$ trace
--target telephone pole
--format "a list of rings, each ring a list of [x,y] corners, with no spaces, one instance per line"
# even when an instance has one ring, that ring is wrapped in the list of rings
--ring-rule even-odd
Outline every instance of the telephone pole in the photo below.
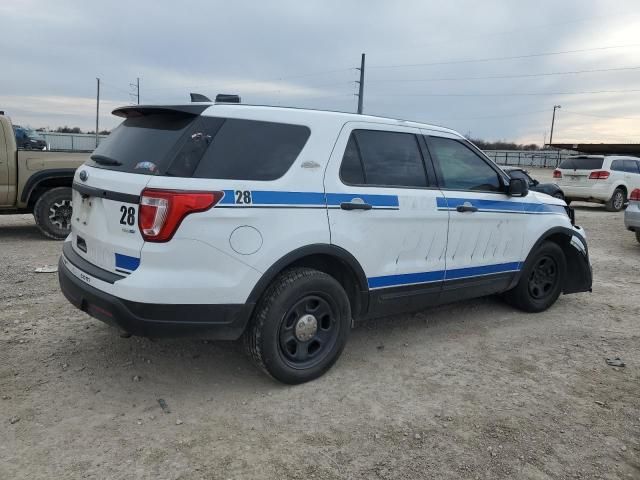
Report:
[[[359,93],[357,94],[358,98],[358,106],[357,113],[362,115],[363,111],[363,103],[364,85],[365,63],[365,53],[362,53],[361,58],[361,67],[356,69],[360,70],[360,80],[355,83],[359,83]]]
[[[137,77],[135,85],[134,83],[130,83],[130,88],[135,89],[135,93],[131,94],[136,97],[136,103],[140,105],[140,79],[141,78]]]
[[[96,118],[95,139],[95,143],[96,149],[98,146],[99,136],[98,131],[99,133],[99,113],[100,91],[100,78],[96,77],[97,83],[96,107]]]
[[[551,123],[550,138],[549,145],[551,146],[553,142],[553,137],[555,120],[556,110],[561,108],[561,105],[554,105],[553,109],[552,124]]]

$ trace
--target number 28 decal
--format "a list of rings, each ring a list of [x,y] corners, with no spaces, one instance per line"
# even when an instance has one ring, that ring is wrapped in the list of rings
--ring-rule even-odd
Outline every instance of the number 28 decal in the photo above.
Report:
[[[120,211],[122,215],[120,220],[120,224],[125,225],[133,226],[135,222],[135,215],[136,211],[134,207],[128,207],[128,208],[124,205],[120,206]]]
[[[237,190],[233,193],[235,193],[235,203],[238,204],[251,204],[252,200],[251,191],[247,191]]]

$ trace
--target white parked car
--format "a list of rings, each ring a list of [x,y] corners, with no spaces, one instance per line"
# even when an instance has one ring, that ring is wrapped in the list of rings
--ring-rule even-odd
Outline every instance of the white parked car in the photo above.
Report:
[[[59,271],[60,286],[69,301],[92,316],[134,334],[147,336],[193,334],[215,339],[243,338],[250,356],[260,368],[283,383],[301,383],[327,372],[341,353],[354,320],[418,310],[434,305],[501,292],[516,307],[535,313],[549,308],[561,294],[591,290],[592,277],[584,231],[573,223],[573,211],[561,200],[529,190],[527,181],[511,178],[474,146],[453,130],[424,124],[355,114],[234,104],[197,103],[178,106],[126,106],[113,111],[124,120],[77,171],[74,179],[72,232],[64,244]]]
[[[605,156],[590,155],[571,157],[561,162],[559,168],[555,170],[553,176],[559,187],[563,190],[567,203],[576,200],[603,203],[608,211],[621,211],[626,204],[631,191],[640,187],[640,160],[634,157],[620,156]]]
[[[631,192],[629,199],[629,205],[625,211],[624,218],[625,225],[627,229],[635,233],[636,238],[640,243],[640,189],[636,189]]]

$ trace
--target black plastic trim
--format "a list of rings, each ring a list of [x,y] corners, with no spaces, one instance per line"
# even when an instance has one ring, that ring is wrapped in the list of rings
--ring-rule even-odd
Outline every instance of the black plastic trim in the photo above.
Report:
[[[362,314],[366,313],[368,309],[369,299],[369,292],[367,278],[362,268],[359,263],[349,252],[342,248],[334,245],[326,244],[313,244],[294,250],[278,260],[264,273],[251,292],[248,298],[248,302],[256,304],[263,293],[276,276],[290,265],[306,257],[319,254],[331,256],[342,262],[347,266],[355,273],[358,283],[360,310]]]
[[[113,115],[125,118],[164,113],[180,113],[195,116],[199,115],[212,105],[210,104],[203,103],[201,104],[197,104],[177,105],[173,106],[169,105],[159,105],[147,106],[143,105],[125,106],[117,108],[112,111]]]
[[[58,276],[61,290],[70,303],[95,318],[132,334],[149,337],[178,336],[201,337],[214,340],[236,340],[241,336],[249,320],[254,305],[249,303],[245,304],[151,304],[127,301],[101,291],[75,277],[67,268],[62,258],[59,262]]]
[[[129,194],[107,190],[94,187],[91,187],[74,182],[73,185],[73,189],[79,192],[81,195],[91,197],[98,197],[121,202],[135,204],[140,204],[140,195]]]
[[[33,192],[42,181],[57,178],[67,178],[72,182],[76,168],[64,168],[62,169],[50,169],[37,172],[32,175],[26,182],[21,195],[21,202],[27,202]]]
[[[65,242],[62,249],[64,257],[73,265],[77,268],[93,277],[108,283],[113,284],[117,281],[126,277],[116,274],[100,268],[94,265],[83,258],[73,249],[72,242]]]

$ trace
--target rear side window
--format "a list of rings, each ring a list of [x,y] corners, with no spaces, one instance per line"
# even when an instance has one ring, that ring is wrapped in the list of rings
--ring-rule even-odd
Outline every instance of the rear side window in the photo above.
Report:
[[[625,160],[623,161],[624,167],[624,171],[626,172],[638,174],[640,172],[638,169],[638,162],[634,160]]]
[[[289,169],[300,153],[310,135],[310,130],[304,126],[258,121],[199,116],[177,112],[169,112],[128,118],[103,141],[92,155],[98,159],[89,163],[97,167],[134,173],[183,177],[250,180],[273,180],[279,178]]]
[[[341,178],[346,184],[412,187],[427,187],[427,179],[424,164],[416,136],[410,133],[369,130],[354,130],[347,145],[340,170]]]
[[[96,157],[100,155],[103,159],[100,164],[90,159],[89,164],[97,167],[133,173],[163,175],[173,159],[172,154],[175,150],[175,146],[196,121],[196,116],[172,112],[127,118],[105,139],[99,145],[92,156]]]
[[[310,135],[310,128],[303,126],[250,120],[226,119],[215,135],[195,170],[193,176],[199,178],[231,179],[238,180],[274,180],[284,175],[297,158]]]
[[[611,166],[610,169],[614,171],[625,171],[624,166],[624,164],[622,160],[615,160],[611,162]]]
[[[487,191],[501,191],[502,187],[498,174],[484,159],[461,142],[453,139],[438,137],[429,137],[429,150],[436,159],[440,169],[443,184],[443,188],[458,190]]]
[[[559,166],[560,169],[588,170],[594,170],[601,169],[603,165],[603,158],[593,158],[585,157],[581,158],[579,157],[577,158],[569,158],[561,162]]]

